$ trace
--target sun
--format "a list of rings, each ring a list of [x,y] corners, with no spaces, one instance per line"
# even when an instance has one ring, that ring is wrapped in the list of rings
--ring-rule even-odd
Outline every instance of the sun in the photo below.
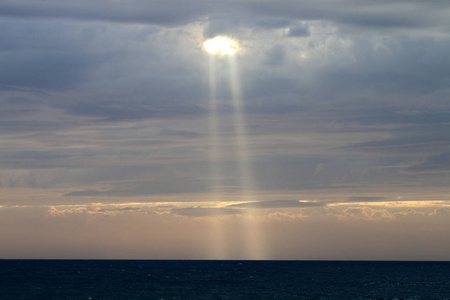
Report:
[[[206,40],[203,44],[204,48],[207,52],[211,54],[228,55],[233,55],[236,53],[237,49],[237,43],[234,41],[226,37],[220,36],[218,36],[211,39]]]

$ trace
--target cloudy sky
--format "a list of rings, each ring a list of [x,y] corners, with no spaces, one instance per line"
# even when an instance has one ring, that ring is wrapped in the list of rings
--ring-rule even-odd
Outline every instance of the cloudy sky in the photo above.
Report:
[[[56,0],[2,0],[0,8],[0,258],[90,258],[361,259],[450,260],[450,2],[446,0],[417,1],[395,0],[288,0],[168,0],[162,1],[126,0],[66,1]],[[217,36],[228,37],[237,51],[234,55],[214,55],[205,51],[204,42]]]

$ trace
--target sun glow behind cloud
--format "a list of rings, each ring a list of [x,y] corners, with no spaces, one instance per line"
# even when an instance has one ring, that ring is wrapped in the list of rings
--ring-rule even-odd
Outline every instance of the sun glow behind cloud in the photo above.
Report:
[[[237,43],[233,40],[226,37],[218,36],[211,39],[206,40],[203,44],[204,48],[208,53],[213,54],[218,54],[223,56],[226,55],[232,55],[236,54],[238,47]]]

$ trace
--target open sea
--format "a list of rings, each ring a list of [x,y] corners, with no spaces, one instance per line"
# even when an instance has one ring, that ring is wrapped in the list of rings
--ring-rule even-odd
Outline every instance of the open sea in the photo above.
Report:
[[[113,299],[450,299],[450,262],[391,262],[369,261],[210,261],[170,260],[0,260],[0,299],[82,299],[86,300]]]

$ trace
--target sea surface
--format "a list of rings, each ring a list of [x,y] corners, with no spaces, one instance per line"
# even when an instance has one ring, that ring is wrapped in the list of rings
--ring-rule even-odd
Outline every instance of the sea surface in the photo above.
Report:
[[[188,261],[166,260],[0,260],[0,299],[83,299],[87,300],[112,299],[450,299],[450,262],[405,262],[353,261]]]

